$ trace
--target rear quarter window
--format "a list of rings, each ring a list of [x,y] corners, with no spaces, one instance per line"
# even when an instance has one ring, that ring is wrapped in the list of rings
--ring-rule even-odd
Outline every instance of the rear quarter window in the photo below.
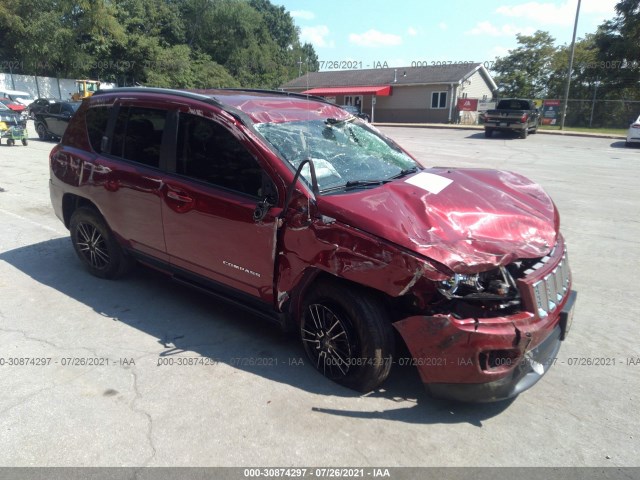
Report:
[[[92,149],[97,153],[103,153],[101,147],[102,139],[106,132],[109,116],[111,111],[111,107],[95,107],[93,108],[89,108],[85,116],[88,136]]]

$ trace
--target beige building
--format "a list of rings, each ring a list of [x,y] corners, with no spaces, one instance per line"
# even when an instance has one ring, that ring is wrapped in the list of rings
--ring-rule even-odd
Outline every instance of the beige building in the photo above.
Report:
[[[457,99],[467,99],[489,100],[494,96],[497,86],[484,66],[478,63],[439,66],[373,69],[312,72],[291,81],[281,86],[283,90],[321,96],[339,105],[356,105],[374,121],[381,122],[452,123],[458,122]]]

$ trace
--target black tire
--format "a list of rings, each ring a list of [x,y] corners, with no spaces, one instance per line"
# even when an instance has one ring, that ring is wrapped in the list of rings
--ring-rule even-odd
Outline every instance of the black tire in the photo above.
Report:
[[[487,138],[491,138],[493,133],[493,130],[491,129],[485,128],[485,132],[484,130],[485,136]]]
[[[391,368],[394,346],[394,335],[383,304],[371,293],[363,289],[342,284],[340,281],[331,282],[324,280],[313,286],[303,304],[302,316],[300,324],[300,334],[304,349],[315,368],[328,378],[344,386],[363,392],[371,391],[382,383],[388,376]]]
[[[537,134],[538,129],[539,125],[539,124],[537,121],[530,133],[533,134]]]
[[[37,133],[40,140],[47,140],[48,138],[48,134],[47,134],[45,126],[41,123],[37,123],[35,128]]]
[[[26,139],[22,139],[22,142],[23,146],[27,146],[28,144],[28,140]]]
[[[524,128],[520,133],[520,138],[525,139],[527,138],[528,134],[528,128]]]
[[[93,209],[85,207],[79,207],[72,215],[70,222],[70,230],[72,242],[77,255],[90,273],[97,277],[107,279],[115,279],[127,273],[133,265],[133,260],[125,254],[122,248],[117,242],[108,226],[100,214]]]
[[[13,146],[15,145],[15,141],[11,138],[7,140],[7,145],[9,146]]]

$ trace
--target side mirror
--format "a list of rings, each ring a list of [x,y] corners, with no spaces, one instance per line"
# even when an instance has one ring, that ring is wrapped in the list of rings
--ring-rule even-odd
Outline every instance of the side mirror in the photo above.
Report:
[[[304,167],[308,163],[311,177],[312,191],[315,197],[319,194],[319,188],[316,175],[314,163],[311,158],[307,158],[300,163],[294,175],[293,181],[292,181],[287,190],[282,212],[278,218],[283,219],[290,205],[294,189]]]
[[[257,222],[261,221],[265,217],[269,210],[275,203],[274,199],[269,194],[259,201],[253,213],[253,220]]]

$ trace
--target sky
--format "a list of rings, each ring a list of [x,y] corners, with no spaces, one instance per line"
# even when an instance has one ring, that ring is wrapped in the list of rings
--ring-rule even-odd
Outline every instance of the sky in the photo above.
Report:
[[[489,68],[497,56],[507,55],[509,50],[517,47],[516,33],[529,35],[538,30],[548,31],[556,40],[556,45],[570,44],[578,0],[551,0],[529,1],[503,0],[378,0],[272,0],[273,4],[284,6],[291,14],[300,30],[302,41],[313,45],[320,61],[320,70],[359,68],[402,67],[430,65],[434,62],[482,62]],[[594,31],[603,21],[614,18],[616,0],[582,0],[577,33],[578,38]]]

